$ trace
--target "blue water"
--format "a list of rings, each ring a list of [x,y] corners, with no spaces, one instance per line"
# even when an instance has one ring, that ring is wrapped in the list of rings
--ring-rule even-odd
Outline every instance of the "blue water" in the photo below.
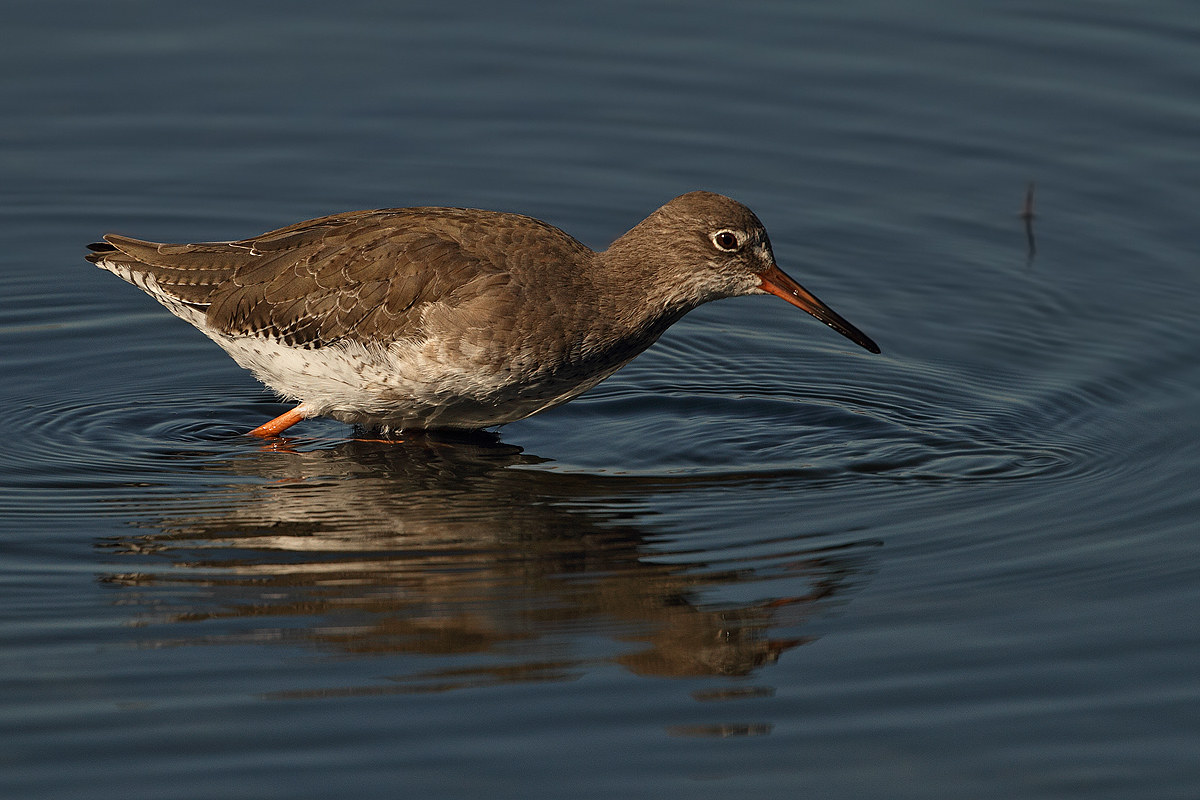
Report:
[[[1194,798],[1200,795],[1200,480],[1200,289],[1195,212],[1200,200],[1200,19],[1189,2],[936,3],[444,4],[434,9],[352,1],[334,5],[14,3],[6,12],[0,59],[0,438],[0,797],[631,797]],[[285,408],[204,337],[133,288],[83,261],[84,245],[108,231],[168,242],[239,238],[321,214],[361,208],[450,204],[532,213],[600,249],[670,197],[701,187],[745,201],[768,226],[780,265],[882,345],[873,357],[774,297],[728,300],[694,311],[630,366],[577,401],[488,435],[387,444],[353,441],[350,427],[318,419],[274,446],[241,435]],[[1028,229],[1019,214],[1032,181],[1035,214]]]

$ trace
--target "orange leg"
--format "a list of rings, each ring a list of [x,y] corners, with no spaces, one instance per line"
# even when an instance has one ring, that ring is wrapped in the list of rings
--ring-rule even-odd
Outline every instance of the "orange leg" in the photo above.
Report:
[[[308,409],[305,404],[301,404],[296,407],[248,432],[251,435],[266,438],[274,437],[283,431],[306,418],[308,414]]]

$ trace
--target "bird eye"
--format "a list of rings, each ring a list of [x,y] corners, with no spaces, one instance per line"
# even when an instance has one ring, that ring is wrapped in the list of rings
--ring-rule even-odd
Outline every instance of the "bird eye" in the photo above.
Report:
[[[724,251],[733,251],[737,249],[739,245],[738,238],[734,232],[727,230],[721,230],[712,235],[712,241],[717,248]]]

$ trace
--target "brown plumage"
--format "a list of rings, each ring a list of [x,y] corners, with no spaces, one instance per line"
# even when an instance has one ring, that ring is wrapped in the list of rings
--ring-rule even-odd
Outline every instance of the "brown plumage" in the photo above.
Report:
[[[352,212],[306,221],[239,242],[159,244],[111,234],[89,248],[88,260],[140,286],[177,315],[193,323],[277,392],[303,403],[285,422],[322,414],[375,428],[481,428],[512,421],[573,398],[635,357],[684,313],[709,300],[744,294],[774,292],[875,353],[874,343],[777,269],[764,227],[747,207],[719,195],[695,191],[672,200],[599,254],[547,223],[521,215],[460,208],[415,208]],[[263,426],[258,433],[276,434],[284,424]]]

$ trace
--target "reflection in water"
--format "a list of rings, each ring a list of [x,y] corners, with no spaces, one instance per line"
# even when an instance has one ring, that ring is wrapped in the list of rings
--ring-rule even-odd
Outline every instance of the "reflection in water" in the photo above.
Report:
[[[328,687],[305,695],[441,690],[500,683],[574,678],[594,664],[615,662],[638,674],[652,676],[743,676],[806,640],[795,632],[821,601],[842,591],[865,565],[865,544],[828,546],[795,537],[726,544],[743,554],[671,552],[661,529],[651,530],[654,511],[668,496],[738,479],[705,477],[655,479],[565,474],[532,467],[542,461],[487,436],[455,441],[425,437],[401,444],[354,442],[306,452],[284,449],[245,453],[212,468],[235,479],[198,498],[182,498],[156,518],[153,531],[102,542],[137,568],[103,578],[127,589],[120,601],[142,607],[138,623],[168,629],[167,644],[304,642],[338,654],[407,654],[417,667],[376,687]]]

